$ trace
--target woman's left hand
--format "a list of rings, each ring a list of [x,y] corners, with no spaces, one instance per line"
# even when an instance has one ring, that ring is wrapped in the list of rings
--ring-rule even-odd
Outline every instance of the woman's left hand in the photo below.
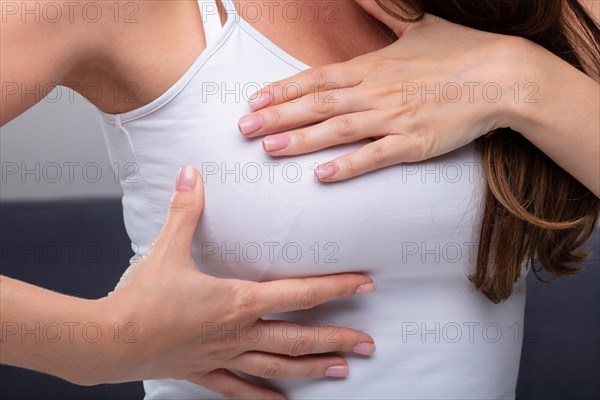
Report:
[[[249,101],[254,112],[240,119],[239,128],[246,137],[266,136],[263,140],[263,147],[272,157],[303,154],[340,144],[372,138],[376,139],[351,153],[320,165],[316,172],[321,181],[338,181],[398,163],[421,161],[454,150],[499,127],[510,126],[515,104],[536,101],[536,83],[527,67],[534,44],[524,39],[484,32],[451,23],[431,15],[426,15],[424,21],[408,24],[382,14],[375,2],[368,1],[362,6],[391,28],[400,37],[395,43],[378,51],[345,62],[312,69],[265,87]]]

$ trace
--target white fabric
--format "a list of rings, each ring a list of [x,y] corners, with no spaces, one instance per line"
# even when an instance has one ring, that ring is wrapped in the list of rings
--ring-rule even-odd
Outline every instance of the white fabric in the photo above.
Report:
[[[424,163],[398,165],[341,183],[319,184],[313,177],[314,166],[362,146],[365,142],[345,145],[298,157],[270,158],[261,148],[260,139],[248,140],[239,133],[236,121],[249,111],[248,96],[265,84],[294,74],[309,67],[280,49],[237,15],[229,1],[225,2],[229,17],[208,46],[179,81],[152,103],[120,115],[101,114],[110,157],[120,170],[126,226],[137,256],[146,252],[163,225],[178,169],[183,164],[194,164],[204,173],[206,200],[194,247],[194,257],[202,271],[221,277],[234,277],[256,281],[353,271],[367,272],[379,285],[376,294],[339,301],[315,309],[276,317],[314,325],[331,323],[363,330],[374,337],[378,349],[373,357],[349,356],[350,377],[343,379],[269,381],[292,399],[404,398],[408,399],[445,398],[514,398],[522,342],[525,289],[523,278],[517,283],[512,297],[499,305],[492,304],[468,282],[467,274],[473,270],[480,220],[483,187],[480,158],[473,144]],[[215,393],[187,382],[166,379],[144,382],[147,399],[221,398]],[[288,330],[290,343],[296,336],[294,330]]]
[[[222,28],[218,10],[215,0],[198,0],[202,20],[207,47],[212,46],[214,42],[218,39],[218,35]]]

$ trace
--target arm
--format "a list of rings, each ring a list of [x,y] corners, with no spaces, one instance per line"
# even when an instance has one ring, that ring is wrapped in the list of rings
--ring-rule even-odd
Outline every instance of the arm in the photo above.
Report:
[[[1,319],[0,363],[32,369],[58,376],[71,382],[82,384],[100,382],[99,378],[106,373],[95,354],[101,354],[103,342],[94,344],[84,340],[81,331],[83,325],[89,322],[101,323],[103,331],[108,332],[100,313],[99,302],[70,297],[2,276],[0,280],[0,315]],[[1,0],[0,7],[2,18],[0,25],[0,78],[0,127],[37,103],[79,63],[85,59],[87,50],[97,45],[98,32],[95,25],[82,23],[79,13],[73,13],[75,19],[61,18],[54,22],[40,17],[40,13],[35,11],[24,17],[21,13],[21,6],[33,11],[41,6],[39,2],[25,4]],[[50,342],[41,339],[43,327],[48,327],[48,335],[61,334]],[[65,15],[70,15],[64,7],[60,10]],[[55,331],[58,325],[60,332]]]
[[[531,70],[527,72],[530,82],[536,82],[539,89],[535,102],[515,102],[505,124],[521,133],[531,142],[600,198],[600,85],[591,78],[550,53],[536,46],[530,50],[535,60],[531,64]]]
[[[19,11],[25,4],[1,0],[2,20],[0,24],[0,46],[2,53],[0,64],[1,85],[0,90],[0,127],[43,99],[44,95],[60,82],[77,64],[82,62],[99,43],[98,35],[100,27],[80,20],[81,13],[74,13],[75,17],[71,23],[66,17],[54,22],[40,17],[39,13],[31,13],[26,19]],[[40,6],[39,2],[27,5],[30,10]],[[68,10],[63,8],[62,12],[68,14]]]
[[[60,377],[70,382],[83,385],[97,383],[107,380],[111,369],[97,356],[104,353],[103,349],[107,346],[108,333],[112,333],[101,312],[98,301],[88,300],[67,296],[27,284],[4,276],[0,276],[0,308],[1,322],[0,363],[31,369]],[[89,323],[99,325],[105,337],[94,343],[85,339],[84,326]],[[90,339],[95,339],[96,333],[94,326],[88,330]]]

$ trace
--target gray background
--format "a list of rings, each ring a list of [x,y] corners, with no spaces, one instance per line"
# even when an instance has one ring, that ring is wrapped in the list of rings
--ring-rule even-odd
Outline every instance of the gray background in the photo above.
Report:
[[[115,179],[107,153],[98,114],[94,106],[74,91],[64,87],[57,87],[46,98],[22,115],[0,128],[0,159],[2,168],[0,200],[57,199],[88,197],[117,197],[121,195],[121,189]],[[35,170],[37,166],[39,173],[21,174],[25,171]],[[101,175],[97,175],[96,171],[101,171]],[[18,172],[13,175],[14,168]]]

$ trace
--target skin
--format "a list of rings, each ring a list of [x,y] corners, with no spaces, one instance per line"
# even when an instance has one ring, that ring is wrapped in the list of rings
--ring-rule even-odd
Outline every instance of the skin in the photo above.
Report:
[[[170,205],[168,220],[149,253],[129,268],[114,291],[102,299],[85,300],[59,294],[1,276],[0,304],[2,321],[15,328],[75,323],[75,333],[71,339],[67,329],[57,342],[26,340],[17,332],[2,337],[0,357],[2,363],[49,373],[80,385],[89,385],[169,377],[188,380],[232,398],[281,398],[278,394],[245,381],[231,371],[240,371],[265,378],[312,378],[348,375],[348,368],[345,359],[326,353],[352,351],[367,356],[375,350],[372,337],[364,333],[344,328],[323,327],[327,342],[314,340],[314,328],[304,327],[305,337],[293,344],[277,333],[278,327],[259,319],[263,315],[312,307],[324,302],[373,291],[376,285],[367,277],[356,274],[261,283],[213,278],[198,271],[191,257],[191,238],[204,203],[201,179],[194,171],[193,188],[178,185]],[[86,96],[85,85],[92,83],[107,95],[94,99],[94,104],[104,112],[123,113],[151,102],[176,82],[205,48],[204,34],[196,0],[124,2],[137,5],[136,23],[123,23],[125,8],[115,23],[113,2],[78,2],[72,19],[65,17],[57,20],[26,18],[12,14],[15,2],[0,1],[4,19],[0,25],[2,100],[0,119],[2,126],[44,98],[21,92],[39,85],[46,90],[57,84],[70,87]],[[299,48],[299,57],[313,66],[342,61],[389,44],[389,37],[355,4],[340,0],[339,19],[348,23],[320,26],[322,21],[312,18],[302,19],[298,24],[288,24],[280,19],[273,22],[257,21],[255,26],[289,51]],[[107,333],[118,323],[122,338],[130,332],[125,328],[130,321],[138,328],[139,343],[115,342],[112,335],[104,334],[96,343],[85,340],[79,329],[91,320]],[[237,324],[243,327],[251,324],[266,332],[258,342],[222,340],[220,332]],[[94,24],[85,19],[81,9],[90,3],[100,6],[103,17]],[[364,38],[355,43],[347,32],[349,25]],[[206,322],[218,327],[214,335],[206,338]],[[188,312],[170,313],[172,309],[184,303]],[[131,83],[135,85],[134,102],[126,86]],[[275,341],[271,341],[267,332],[275,332]],[[30,9],[43,3],[30,1]]]
[[[422,161],[456,149],[499,127],[509,127],[521,133],[531,142],[596,195],[600,197],[600,99],[598,82],[541,47],[524,39],[483,32],[457,25],[430,15],[422,22],[410,24],[398,21],[386,14],[371,0],[358,0],[361,6],[392,29],[400,39],[388,47],[346,62],[329,65],[306,71],[262,89],[250,103],[255,112],[240,118],[240,131],[250,138],[268,135],[263,141],[263,148],[274,157],[307,153],[339,144],[370,138],[378,139],[349,154],[323,164],[315,172],[322,182],[345,180],[370,171],[399,163]],[[462,94],[451,90],[437,99],[430,95],[423,100],[421,88],[434,89],[437,82],[442,87],[448,83],[457,84],[462,90]],[[482,89],[483,85],[491,82],[500,87],[503,94],[498,101],[489,101]],[[289,94],[280,91],[292,82],[301,89]],[[471,97],[468,84],[478,84]],[[516,95],[515,82],[520,86]]]

